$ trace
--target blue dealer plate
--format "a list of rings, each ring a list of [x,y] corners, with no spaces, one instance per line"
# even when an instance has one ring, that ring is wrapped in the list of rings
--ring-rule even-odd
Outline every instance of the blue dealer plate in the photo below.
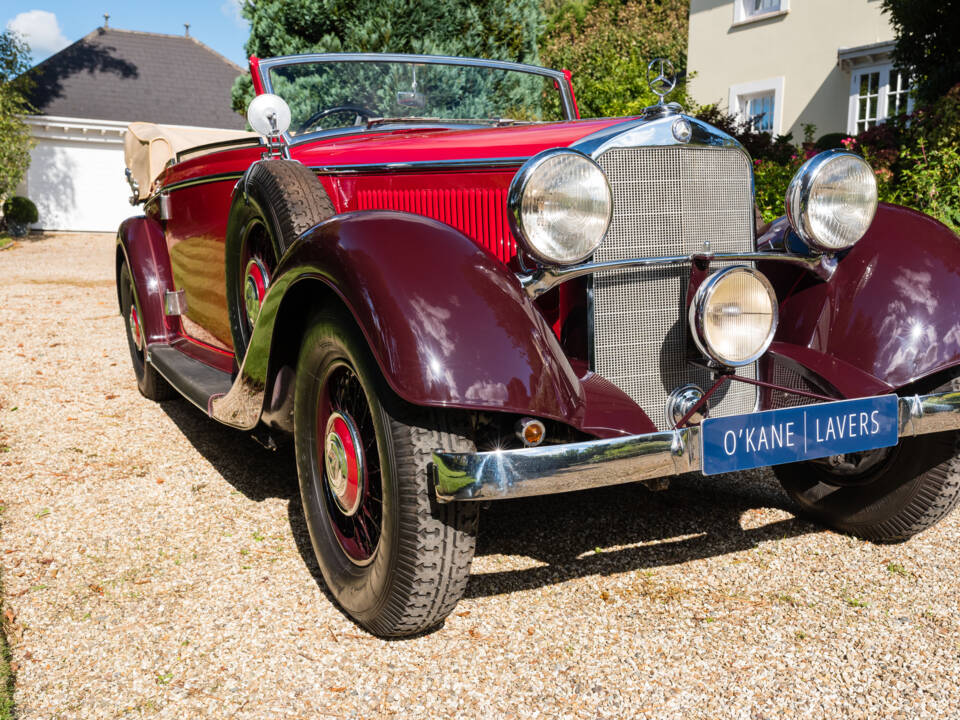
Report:
[[[706,420],[702,423],[703,473],[709,475],[891,446],[898,443],[898,398],[894,395],[882,396],[810,405]]]

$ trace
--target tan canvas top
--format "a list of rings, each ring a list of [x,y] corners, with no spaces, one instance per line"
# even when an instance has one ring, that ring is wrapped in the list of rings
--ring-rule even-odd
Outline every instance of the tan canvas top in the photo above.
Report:
[[[257,137],[257,133],[220,129],[183,127],[140,122],[134,122],[129,125],[124,137],[125,161],[139,187],[139,200],[147,197],[153,183],[164,168],[169,160],[175,158],[177,153],[199,146],[231,140]]]

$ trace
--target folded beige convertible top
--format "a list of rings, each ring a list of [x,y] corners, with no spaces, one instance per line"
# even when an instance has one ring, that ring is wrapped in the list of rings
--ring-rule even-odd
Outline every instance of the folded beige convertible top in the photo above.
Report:
[[[125,162],[138,186],[138,201],[149,195],[150,188],[169,160],[176,158],[177,153],[200,146],[232,140],[258,137],[256,133],[250,132],[218,129],[163,125],[144,122],[136,122],[129,124],[124,137]]]

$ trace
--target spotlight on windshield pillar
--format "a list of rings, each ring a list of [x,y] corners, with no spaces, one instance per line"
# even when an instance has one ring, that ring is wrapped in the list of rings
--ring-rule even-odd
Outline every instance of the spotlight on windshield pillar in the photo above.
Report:
[[[541,444],[545,437],[545,426],[541,421],[533,418],[525,417],[519,420],[516,425],[516,432],[517,436],[523,443],[525,447],[535,447]]]

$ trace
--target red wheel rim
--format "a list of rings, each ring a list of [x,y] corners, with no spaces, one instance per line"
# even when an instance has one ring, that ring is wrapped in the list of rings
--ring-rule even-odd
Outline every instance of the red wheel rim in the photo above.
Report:
[[[135,305],[131,305],[129,317],[128,321],[129,325],[129,329],[135,346],[138,351],[142,351],[143,342],[143,338],[138,315],[137,310]]]
[[[253,257],[247,264],[244,281],[244,305],[249,327],[252,328],[255,323],[270,283],[270,275],[265,265],[258,257]]]
[[[340,364],[329,373],[318,399],[317,414],[317,465],[321,479],[323,500],[330,525],[345,555],[355,564],[365,565],[371,562],[379,544],[382,516],[382,493],[379,458],[373,421],[366,395],[355,373],[346,364]]]

